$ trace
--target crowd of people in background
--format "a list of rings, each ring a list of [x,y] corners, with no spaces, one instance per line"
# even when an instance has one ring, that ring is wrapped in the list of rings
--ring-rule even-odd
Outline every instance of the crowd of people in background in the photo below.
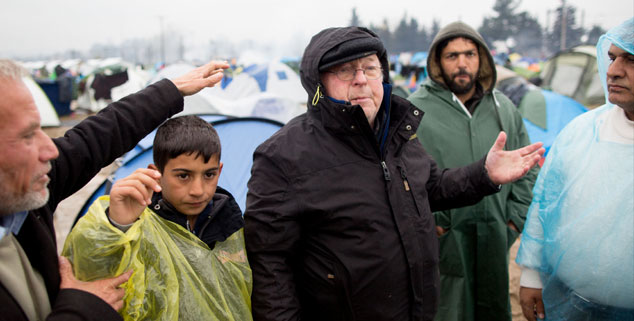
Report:
[[[196,116],[171,117],[183,110],[184,98],[220,84],[230,63],[213,61],[177,77],[162,80],[111,104],[69,130],[63,137],[51,139],[41,129],[39,112],[23,80],[25,69],[12,60],[0,59],[0,319],[5,320],[413,320],[511,320],[508,281],[509,248],[521,234],[521,245],[517,260],[522,269],[520,296],[523,314],[527,320],[634,320],[634,169],[634,21],[632,17],[604,34],[596,45],[599,73],[606,97],[605,104],[574,119],[555,140],[541,168],[545,150],[541,142],[531,142],[519,111],[510,99],[495,88],[497,73],[493,55],[479,32],[459,21],[440,28],[426,58],[426,79],[407,99],[396,94],[390,75],[389,53],[378,34],[364,27],[327,28],[314,35],[305,49],[298,72],[307,97],[306,112],[292,119],[248,156],[253,158],[244,215],[229,192],[217,185],[222,168],[220,139],[212,126]],[[109,195],[98,199],[71,232],[62,256],[58,256],[53,217],[56,206],[156,128],[154,163],[115,183]],[[59,68],[58,79],[67,73]]]

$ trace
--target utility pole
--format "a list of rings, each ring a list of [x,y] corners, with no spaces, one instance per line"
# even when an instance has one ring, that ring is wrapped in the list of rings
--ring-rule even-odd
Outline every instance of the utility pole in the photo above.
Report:
[[[164,18],[163,16],[159,16],[160,24],[160,45],[161,59],[161,63],[164,64],[166,63],[165,54],[165,48],[164,29]]]
[[[567,21],[567,15],[566,0],[562,0],[562,10],[561,29],[560,50],[562,50],[566,49],[566,41]]]
[[[547,49],[547,43],[551,37],[550,25],[550,21],[551,11],[549,8],[546,13],[546,21],[543,32],[542,39],[542,55],[541,59],[546,57],[546,52],[550,50]]]

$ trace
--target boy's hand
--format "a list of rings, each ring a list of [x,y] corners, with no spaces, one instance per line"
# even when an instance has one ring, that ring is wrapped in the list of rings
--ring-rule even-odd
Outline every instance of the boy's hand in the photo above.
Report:
[[[113,186],[110,193],[109,217],[118,224],[125,225],[133,223],[141,214],[146,206],[150,205],[153,192],[160,192],[161,188],[158,181],[161,175],[158,171],[146,168],[140,168],[130,175],[116,182]]]

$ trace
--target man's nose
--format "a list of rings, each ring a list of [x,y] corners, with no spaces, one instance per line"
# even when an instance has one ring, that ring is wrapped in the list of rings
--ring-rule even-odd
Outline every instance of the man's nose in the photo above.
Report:
[[[363,69],[356,69],[354,73],[354,77],[353,79],[354,83],[365,83],[367,82],[367,78]]]
[[[609,66],[607,72],[607,77],[610,78],[619,78],[624,76],[624,72],[623,59],[619,57],[617,57]]]
[[[458,57],[457,62],[458,60],[458,67],[462,67],[463,68],[467,66],[466,61],[467,63],[467,59],[466,55],[462,54],[459,54]]]
[[[40,129],[36,135],[37,135],[41,145],[39,155],[40,161],[44,162],[48,162],[55,159],[59,156],[59,152],[56,146],[53,142],[51,138],[49,137]]]

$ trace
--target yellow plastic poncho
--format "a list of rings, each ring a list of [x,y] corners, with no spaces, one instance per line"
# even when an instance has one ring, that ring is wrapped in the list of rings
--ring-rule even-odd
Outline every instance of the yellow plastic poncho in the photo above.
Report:
[[[251,271],[246,257],[243,233],[241,229],[222,242],[217,242],[213,250],[198,238],[179,225],[162,218],[147,208],[127,232],[122,232],[111,224],[104,213],[109,204],[109,196],[102,196],[92,204],[87,214],[80,219],[67,238],[62,254],[72,261],[76,279],[87,281],[113,277],[130,269],[134,271],[128,282],[121,286],[125,288],[124,307],[120,312],[125,320],[233,320],[237,321],[252,320],[250,298],[252,287]]]

